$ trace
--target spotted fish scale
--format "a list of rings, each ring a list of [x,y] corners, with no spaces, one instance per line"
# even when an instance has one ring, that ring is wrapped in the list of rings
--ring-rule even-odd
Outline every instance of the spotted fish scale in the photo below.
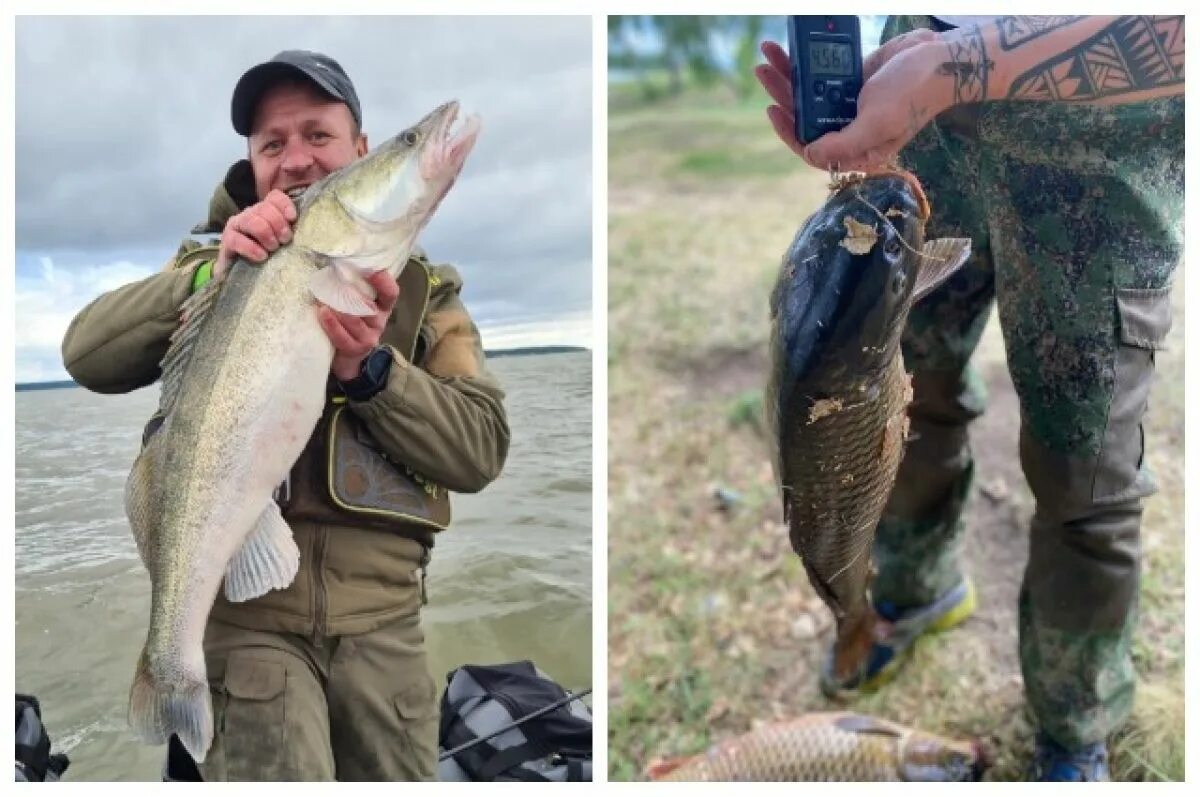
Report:
[[[958,742],[908,728],[873,717],[841,712],[811,714],[791,720],[769,724],[743,735],[717,743],[699,755],[664,760],[652,764],[647,772],[653,780],[676,781],[859,781],[962,780],[978,778],[987,763],[983,750],[973,742]]]

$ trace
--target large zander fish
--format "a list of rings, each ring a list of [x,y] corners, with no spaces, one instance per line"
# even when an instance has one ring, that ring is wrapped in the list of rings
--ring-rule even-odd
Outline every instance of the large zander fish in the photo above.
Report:
[[[854,676],[871,644],[876,617],[867,597],[873,535],[895,480],[908,429],[907,408],[913,394],[900,352],[900,339],[910,308],[954,272],[970,255],[970,241],[965,239],[923,240],[930,207],[911,173],[891,171],[843,179],[823,206],[806,221],[787,251],[771,299],[771,371],[766,393],[766,415],[775,449],[775,463],[792,545],[802,559],[811,584],[837,618],[837,635],[831,668],[838,683]]]
[[[375,311],[373,292],[363,276],[385,268],[397,277],[408,260],[415,238],[454,182],[478,134],[478,119],[469,116],[458,132],[452,132],[459,106],[450,102],[362,158],[309,187],[298,201],[292,240],[256,268],[238,260],[219,283],[211,283],[184,303],[183,320],[162,363],[161,424],[136,460],[126,487],[126,510],[152,585],[150,625],[130,694],[129,717],[132,728],[148,743],[163,743],[174,732],[197,761],[203,761],[213,736],[213,719],[202,642],[207,618],[223,579],[227,598],[241,602],[289,585],[297,572],[300,553],[272,495],[300,454],[321,416],[334,349],[318,321],[316,300],[348,314],[367,315]]]
[[[990,754],[976,741],[955,741],[873,717],[847,713],[814,713],[789,721],[772,723],[736,738],[726,740],[697,755],[659,761],[649,766],[647,774],[654,780],[689,781],[977,781],[990,763]]]

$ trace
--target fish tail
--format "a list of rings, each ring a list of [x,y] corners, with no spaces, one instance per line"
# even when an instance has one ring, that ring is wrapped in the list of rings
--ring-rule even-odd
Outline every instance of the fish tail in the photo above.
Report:
[[[180,683],[164,683],[157,679],[149,663],[147,654],[144,649],[138,664],[130,694],[129,711],[129,726],[148,744],[165,744],[172,733],[177,736],[196,762],[203,762],[213,736],[213,721],[210,694],[205,681],[184,681]]]
[[[868,603],[865,610],[846,618],[845,622],[840,622],[834,647],[834,674],[840,680],[848,680],[865,665],[875,640],[875,628],[877,616],[873,608]]]

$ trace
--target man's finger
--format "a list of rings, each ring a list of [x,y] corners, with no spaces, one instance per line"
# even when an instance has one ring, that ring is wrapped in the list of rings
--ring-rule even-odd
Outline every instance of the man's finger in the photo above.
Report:
[[[861,125],[852,124],[842,130],[825,134],[807,148],[807,161],[821,169],[837,167],[840,171],[868,171],[886,164],[899,152],[902,143],[895,137],[884,141],[872,140]]]
[[[346,328],[344,322],[344,317],[340,316],[328,307],[321,307],[319,311],[319,320],[335,349],[340,352],[353,352],[362,347]]]
[[[761,48],[761,51],[768,62],[780,75],[791,76],[791,66],[790,59],[786,51],[777,43],[770,41],[764,41]]]
[[[256,216],[266,222],[271,229],[277,240],[282,244],[288,243],[291,238],[291,225],[286,219],[282,210],[272,204],[264,202],[252,210]]]
[[[350,337],[353,342],[352,349],[363,348],[369,349],[372,345],[378,333],[369,328],[364,318],[342,314],[335,313],[336,320]]]
[[[390,314],[396,303],[399,293],[399,287],[395,278],[386,270],[381,270],[367,277],[367,281],[376,291],[377,295],[375,300],[380,312],[384,314]]]
[[[792,95],[792,85],[790,81],[768,65],[759,65],[755,67],[755,74],[760,83],[778,106],[794,114],[794,99]]]
[[[901,52],[921,43],[938,39],[938,34],[929,29],[921,28],[900,35],[886,42],[866,57],[863,66],[863,79],[865,83],[886,63]]]
[[[227,230],[223,237],[226,250],[234,256],[244,258],[249,262],[257,264],[265,261],[269,257],[268,252],[253,240],[242,234],[232,230]],[[228,257],[230,261],[234,257]]]
[[[297,212],[293,201],[287,194],[278,189],[274,189],[268,193],[264,201],[270,204],[280,211],[287,221],[292,222],[297,218]]]
[[[772,105],[767,108],[767,114],[771,123],[780,139],[797,155],[807,160],[805,149],[795,138],[794,127],[795,122],[794,117],[791,113],[777,106]]]
[[[249,212],[233,217],[234,230],[253,239],[266,250],[273,252],[280,247],[280,239],[276,238],[275,231],[263,217]]]

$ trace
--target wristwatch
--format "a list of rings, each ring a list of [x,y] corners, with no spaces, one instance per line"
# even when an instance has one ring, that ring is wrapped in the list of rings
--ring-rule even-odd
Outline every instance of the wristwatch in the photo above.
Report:
[[[349,400],[362,402],[370,399],[383,390],[386,385],[392,362],[391,352],[386,348],[381,346],[376,348],[365,357],[361,364],[359,374],[351,380],[344,382],[339,381],[339,385]]]

